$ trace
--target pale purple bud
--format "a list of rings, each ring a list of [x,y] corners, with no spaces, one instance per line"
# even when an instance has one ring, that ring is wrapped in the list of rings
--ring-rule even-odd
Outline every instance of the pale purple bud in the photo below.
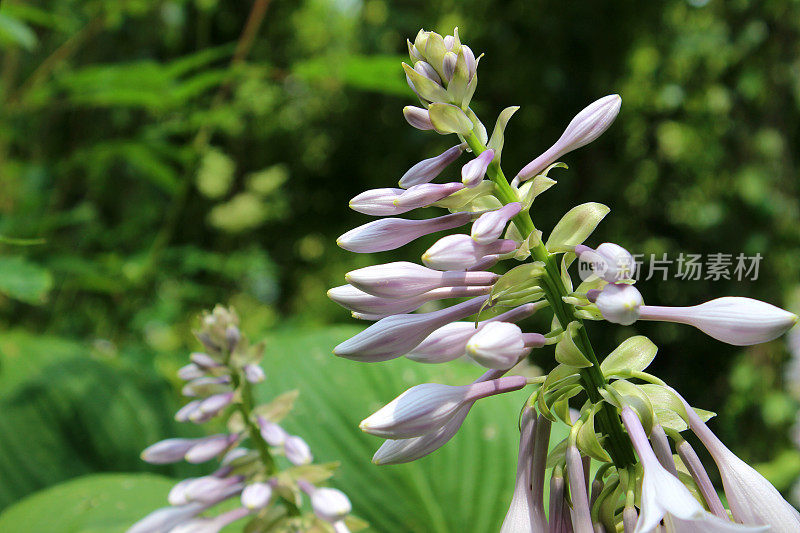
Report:
[[[386,216],[399,214],[404,212],[397,207],[395,202],[404,191],[404,189],[392,188],[380,188],[368,190],[352,198],[349,203],[349,207],[355,211],[365,214],[376,216]]]
[[[229,391],[231,380],[229,376],[220,376],[218,377],[203,377],[193,380],[185,385],[182,390],[182,394],[187,397],[206,396]]]
[[[535,504],[531,488],[531,469],[534,441],[534,436],[536,432],[536,412],[530,408],[525,408],[522,414],[520,432],[520,439],[515,487],[510,505],[501,527],[500,533],[546,532],[546,522],[535,517],[533,511]]]
[[[368,433],[386,438],[406,438],[417,437],[438,429],[446,424],[464,404],[492,395],[518,390],[527,384],[527,379],[521,376],[512,376],[460,386],[453,386],[429,383],[418,385],[409,389],[360,424],[361,429]]]
[[[761,301],[742,297],[723,297],[696,306],[684,307],[641,306],[640,319],[682,323],[694,326],[717,340],[739,346],[758,344],[775,339],[794,326],[798,319],[797,315]]]
[[[234,351],[241,339],[241,333],[238,327],[234,325],[229,325],[226,329],[225,333],[229,351]]]
[[[194,363],[190,363],[182,367],[178,370],[177,375],[181,380],[187,381],[199,378],[204,376],[205,374],[204,370]]]
[[[395,262],[386,264],[367,267],[352,271],[345,275],[346,281],[357,288],[369,294],[386,298],[405,298],[422,294],[441,287],[476,286],[492,285],[500,276],[491,272],[439,271],[409,262]]]
[[[444,44],[446,49],[448,50],[452,50],[455,42],[454,36],[452,35],[448,35],[444,37]]]
[[[640,313],[644,303],[641,294],[634,286],[625,284],[607,284],[597,297],[595,302],[604,319],[610,322],[625,325],[630,325],[640,318]]]
[[[544,487],[545,473],[552,425],[550,420],[540,414],[537,418],[536,423],[531,466],[531,476],[530,480],[532,500],[532,509],[533,523],[538,526],[538,530],[543,531],[547,523],[544,505]]]
[[[463,145],[459,144],[450,148],[441,154],[437,156],[423,160],[411,167],[401,178],[399,182],[400,187],[405,188],[424,183],[428,183],[437,177],[442,171],[459,157],[463,150]]]
[[[442,270],[457,270],[470,268],[487,255],[504,254],[514,251],[517,247],[517,243],[512,240],[503,239],[486,244],[479,244],[468,235],[462,234],[454,234],[442,238],[433,245],[422,257],[423,263],[431,268]]]
[[[284,443],[284,452],[288,460],[295,465],[302,465],[311,463],[313,459],[309,446],[300,436],[289,436]]]
[[[204,511],[209,506],[199,503],[192,503],[177,507],[167,507],[156,510],[149,514],[129,528],[126,533],[161,533],[172,532],[176,527]]]
[[[405,106],[403,109],[403,114],[408,123],[413,127],[420,130],[426,131],[435,129],[432,123],[427,109],[414,106]]]
[[[470,47],[466,45],[462,45],[461,51],[464,55],[468,73],[469,73],[468,79],[472,80],[476,72],[477,68],[477,61],[473,51],[472,51]]]
[[[599,137],[613,122],[620,110],[621,102],[619,95],[614,94],[602,98],[592,103],[575,116],[556,143],[541,155],[523,168],[514,179],[515,185],[536,175],[563,155],[587,144]]]
[[[652,447],[661,465],[674,476],[678,477],[677,469],[675,465],[671,448],[667,437],[663,427],[659,424],[654,424],[651,430],[650,438]]]
[[[270,421],[263,417],[258,417],[258,423],[261,435],[268,444],[275,447],[282,446],[289,437],[289,434],[279,425]]]
[[[479,271],[486,270],[496,265],[499,260],[499,255],[489,255],[481,258],[474,264],[469,268],[465,270],[469,271]]]
[[[235,462],[239,462],[243,458],[249,455],[251,456],[255,453],[248,449],[239,447],[231,450],[224,455],[220,463],[223,468],[229,467],[231,465]]]
[[[268,483],[257,482],[246,485],[241,494],[241,502],[244,507],[251,510],[256,510],[264,508],[268,505],[272,495],[272,488]]]
[[[566,466],[569,477],[569,485],[573,511],[572,520],[573,529],[575,533],[593,533],[593,528],[590,513],[589,501],[585,479],[585,474],[582,457],[577,447],[574,444],[569,446],[566,451]]]
[[[172,438],[155,443],[142,451],[141,456],[142,460],[152,464],[165,464],[177,462],[183,460],[185,454],[202,439],[194,439]]]
[[[427,302],[436,300],[452,298],[473,297],[488,294],[491,290],[491,286],[443,287],[425,293],[407,298],[383,298],[366,293],[350,285],[345,285],[330,289],[327,294],[330,299],[342,306],[355,312],[367,315],[386,316],[403,313],[408,313],[417,309]]]
[[[248,364],[243,367],[245,378],[248,382],[253,383],[259,383],[265,381],[265,374],[263,369],[260,365],[256,364]]]
[[[175,420],[179,422],[185,422],[189,421],[191,416],[198,408],[202,400],[195,400],[190,402],[177,411],[174,417]]]
[[[449,51],[444,54],[443,60],[443,64],[442,69],[445,80],[449,83],[452,78],[455,71],[458,55],[451,51]]]
[[[488,244],[498,239],[503,233],[508,222],[521,211],[522,205],[518,202],[512,202],[496,210],[484,213],[473,223],[471,230],[471,236],[478,244]]]
[[[525,356],[530,352],[530,348],[526,347],[521,329],[514,324],[506,322],[493,322],[488,324],[470,338],[466,346],[466,353],[479,364],[487,368],[500,369],[509,369],[514,366]]]
[[[337,243],[341,248],[358,253],[371,253],[392,250],[405,245],[420,237],[433,233],[457,228],[471,221],[474,217],[473,213],[465,212],[460,212],[429,219],[417,220],[409,219],[389,218],[378,220],[365,224],[347,232],[337,239]]]
[[[471,337],[488,324],[495,322],[513,322],[521,320],[535,313],[542,306],[537,303],[523,305],[501,314],[476,324],[472,322],[454,322],[446,325],[434,331],[405,356],[415,361],[425,363],[440,363],[450,361],[462,356],[466,353],[466,346]]]
[[[787,533],[800,531],[800,513],[780,495],[778,491],[760,474],[752,467],[740,459],[723,444],[706,425],[700,417],[676,391],[671,390],[683,403],[690,427],[710,453],[720,472],[726,497],[734,518],[739,522],[748,525],[759,525],[770,526],[770,531],[778,533]]]
[[[187,504],[190,500],[186,494],[186,488],[198,478],[190,478],[182,480],[173,486],[168,494],[167,499],[170,504],[174,506]]]
[[[205,421],[215,416],[227,407],[233,402],[234,396],[234,392],[227,392],[213,395],[201,401],[197,408],[189,416],[189,420],[194,422]]]
[[[231,490],[235,487],[237,491],[241,489],[242,476],[238,476],[221,478],[213,476],[205,476],[188,480],[185,484],[179,483],[176,487],[181,487],[175,494],[171,491],[170,496],[177,500],[184,500],[178,504],[191,501],[195,501],[203,503],[212,503],[230,495]],[[176,504],[170,499],[170,503]]]
[[[444,309],[428,313],[395,315],[381,319],[353,337],[341,343],[334,348],[334,353],[339,356],[367,362],[383,361],[398,357],[407,353],[421,342],[433,331],[451,322],[463,319],[479,311],[487,299],[485,295]]]
[[[345,519],[352,509],[351,503],[344,493],[336,489],[335,488],[318,488],[311,493],[310,497],[312,509],[316,516],[325,521],[331,523],[339,522]]]
[[[414,70],[415,70],[424,76],[437,83],[441,85],[442,81],[435,69],[431,65],[425,61],[418,61],[414,66]]]
[[[459,430],[474,402],[470,402],[461,406],[449,420],[441,428],[418,437],[406,439],[394,439],[386,440],[376,452],[372,458],[372,462],[379,465],[407,463],[416,460],[429,454],[438,449],[449,441]]]
[[[483,179],[489,165],[492,161],[494,157],[494,151],[488,148],[475,158],[465,164],[461,169],[462,183],[467,187],[472,188],[478,185]]]
[[[219,455],[235,442],[238,440],[238,435],[220,434],[198,439],[198,442],[187,451],[184,458],[187,462],[195,464],[208,461]]]
[[[634,505],[626,505],[623,510],[623,533],[635,533],[636,524],[638,521],[638,513]]]
[[[699,457],[690,444],[684,440],[680,440],[676,445],[676,450],[684,464],[694,480],[708,507],[712,513],[721,518],[727,518],[728,514],[718,495],[716,490],[708,474]]]
[[[227,526],[249,515],[251,510],[240,507],[211,518],[196,518],[190,521],[180,525],[169,531],[169,533],[217,533]]]
[[[583,245],[576,246],[575,251],[581,263],[581,267],[592,267],[590,272],[610,283],[633,279],[636,268],[636,263],[632,255],[622,247],[613,243],[603,243],[595,250]],[[581,275],[584,279],[589,276]]]
[[[197,365],[202,368],[208,369],[211,368],[219,367],[221,364],[209,355],[201,352],[193,352],[190,356],[190,360]]]
[[[395,200],[395,204],[401,209],[405,211],[428,206],[460,190],[464,187],[461,183],[453,182],[441,184],[424,183],[410,187],[405,191]]]

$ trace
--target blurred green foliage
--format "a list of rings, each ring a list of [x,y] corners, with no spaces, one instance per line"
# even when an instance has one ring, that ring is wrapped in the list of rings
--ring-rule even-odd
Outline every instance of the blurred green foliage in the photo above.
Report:
[[[418,256],[435,237],[397,251],[364,258],[336,249],[335,237],[366,219],[346,209],[348,199],[365,189],[392,185],[412,163],[448,147],[443,138],[409,129],[400,108],[413,102],[398,65],[406,42],[421,26],[448,34],[454,26],[483,58],[474,109],[489,125],[506,105],[523,105],[507,129],[504,165],[510,175],[554,141],[573,114],[600,95],[620,92],[624,105],[615,125],[597,143],[565,158],[571,169],[553,174],[560,182],[536,208],[533,219],[545,232],[574,204],[597,200],[613,208],[596,235],[644,254],[726,253],[764,256],[758,281],[655,281],[639,283],[646,301],[682,306],[720,295],[745,295],[788,305],[800,279],[799,141],[800,126],[800,3],[796,0],[668,0],[663,2],[457,1],[318,0],[225,2],[214,0],[3,0],[0,10],[0,327],[0,401],[6,414],[0,424],[0,507],[52,483],[89,472],[145,470],[137,452],[150,441],[192,430],[175,427],[169,414],[179,403],[174,373],[191,345],[189,330],[195,313],[220,301],[236,307],[254,338],[275,326],[312,328],[348,320],[348,314],[327,300],[324,290],[341,282],[344,272],[370,263]],[[645,324],[628,329],[591,326],[598,350],[606,352],[635,329],[661,346],[653,371],[679,388],[696,405],[720,412],[715,428],[747,461],[764,462],[784,490],[800,470],[788,433],[799,406],[784,390],[782,367],[789,355],[782,341],[748,349],[723,346],[685,327]],[[376,393],[386,400],[399,392],[397,383],[375,382]],[[366,404],[354,412],[351,422],[371,411]],[[339,430],[342,439],[356,432],[354,424]],[[548,366],[549,352],[535,362]],[[161,474],[185,475],[179,468]]]

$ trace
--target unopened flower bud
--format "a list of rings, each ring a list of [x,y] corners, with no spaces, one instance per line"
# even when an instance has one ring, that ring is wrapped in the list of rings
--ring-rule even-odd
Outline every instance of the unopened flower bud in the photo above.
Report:
[[[323,487],[315,489],[310,497],[312,509],[319,518],[327,522],[332,523],[338,522],[345,519],[352,509],[351,503],[344,493],[336,489]]]
[[[644,304],[642,296],[634,286],[625,284],[607,284],[597,297],[595,302],[604,319],[610,322],[625,325],[630,325],[637,321],[640,317],[640,309]]]
[[[194,422],[205,421],[215,416],[227,407],[233,402],[234,396],[234,392],[227,392],[214,395],[202,400],[194,411],[189,415],[189,419]]]
[[[381,188],[368,190],[352,198],[349,203],[349,207],[355,211],[366,214],[376,216],[386,216],[399,214],[403,212],[396,207],[395,201],[404,190],[396,188]]]
[[[179,422],[184,422],[189,421],[191,416],[199,407],[203,400],[195,400],[190,402],[177,411],[174,417],[175,420]]]
[[[410,187],[399,196],[394,202],[402,212],[421,207],[426,207],[462,189],[464,185],[454,182],[452,183],[438,184],[426,183],[417,185]]]
[[[641,311],[641,319],[682,323],[694,326],[717,340],[738,346],[758,344],[775,339],[793,327],[798,319],[797,315],[761,301],[742,297],[723,297],[696,306],[684,307],[642,306]]]
[[[416,296],[441,287],[471,286],[492,285],[499,277],[496,273],[488,272],[440,271],[408,262],[394,262],[386,264],[362,268],[348,273],[344,277],[350,284],[367,293],[387,298],[399,298]]]
[[[403,114],[407,122],[413,127],[420,130],[426,131],[435,129],[432,123],[427,109],[414,106],[405,106],[403,110]]]
[[[301,437],[295,436],[289,436],[284,443],[284,452],[288,460],[295,465],[302,465],[311,463],[313,459],[309,446]]]
[[[219,362],[213,357],[207,354],[200,352],[194,352],[190,354],[190,360],[195,364],[202,368],[207,369],[213,368],[221,366]]]
[[[475,56],[473,52],[470,47],[466,45],[462,45],[461,49],[464,55],[468,73],[469,75],[468,79],[471,80],[475,76],[477,69],[477,61]]]
[[[269,484],[261,482],[257,482],[246,485],[241,494],[241,503],[246,508],[252,510],[262,509],[268,505],[272,495],[272,488]]]
[[[471,231],[471,236],[478,244],[488,244],[497,240],[503,233],[509,221],[521,211],[522,205],[518,202],[512,202],[496,210],[484,213],[473,223]]]
[[[575,116],[556,143],[526,166],[518,173],[513,182],[515,185],[536,175],[563,155],[587,144],[599,137],[613,122],[620,110],[621,102],[619,95],[614,94],[602,98],[592,103]]]
[[[591,273],[611,283],[629,280],[633,278],[636,268],[636,261],[629,252],[617,244],[611,243],[602,243],[595,251],[584,245],[575,246],[575,252],[581,263],[581,267],[591,267]],[[583,279],[587,278],[589,273],[581,270],[581,275]]]
[[[415,386],[406,391],[384,407],[360,423],[362,431],[381,437],[399,439],[417,437],[438,429],[447,423],[464,404],[489,396],[520,389],[527,384],[526,378],[519,376],[510,376],[489,381],[460,386],[453,386],[430,383]]]
[[[193,439],[171,438],[156,443],[143,450],[140,457],[145,461],[152,464],[165,464],[177,462],[183,460],[184,456],[192,447],[198,443],[198,439]]]
[[[428,183],[437,177],[442,171],[459,157],[463,151],[463,147],[460,143],[459,145],[454,146],[437,156],[421,161],[410,168],[401,178],[399,182],[400,187],[406,188],[423,183]]]
[[[461,170],[462,182],[465,186],[472,188],[478,185],[483,180],[489,165],[492,161],[494,157],[494,150],[488,148],[475,158],[464,165]]]
[[[279,425],[270,421],[263,417],[258,417],[258,423],[261,435],[270,446],[283,446],[286,441],[289,437],[289,434]]]
[[[449,83],[453,76],[456,66],[457,59],[457,55],[451,51],[447,51],[444,56],[442,69],[444,80]]]
[[[191,381],[184,386],[182,390],[182,394],[187,397],[208,396],[229,391],[231,381],[229,376],[220,376],[218,377],[202,377]]]
[[[248,364],[243,367],[245,378],[248,382],[253,383],[259,383],[265,381],[265,375],[264,371],[260,365],[256,364]]]
[[[235,442],[238,440],[238,435],[219,434],[197,440],[199,441],[187,451],[184,458],[187,462],[195,464],[208,461],[219,455]]]
[[[350,285],[332,288],[328,292],[328,297],[340,305],[355,312],[366,315],[385,316],[403,313],[408,313],[417,309],[427,302],[443,299],[453,298],[472,297],[487,294],[491,291],[491,286],[444,287],[438,288],[425,293],[406,298],[383,298],[366,293]]]
[[[413,314],[403,314],[386,317],[380,320],[355,336],[341,343],[334,348],[334,353],[339,356],[368,362],[385,361],[407,353],[421,342],[433,331],[451,322],[463,319],[479,311],[486,301],[488,296],[481,296],[436,312]]]
[[[473,218],[473,214],[468,212],[460,212],[429,219],[417,220],[409,219],[389,218],[378,220],[365,224],[347,232],[337,239],[337,243],[341,248],[358,253],[371,253],[396,249],[422,236],[437,232],[456,228],[467,223]]]
[[[423,263],[431,268],[442,270],[451,270],[468,269],[478,263],[484,256],[509,253],[517,249],[517,243],[512,240],[497,240],[487,244],[479,244],[468,235],[460,234],[455,234],[444,237],[435,243],[422,257]]]
[[[187,381],[199,378],[204,376],[205,374],[204,370],[194,363],[191,363],[184,366],[179,369],[177,374],[180,379]]]
[[[466,346],[466,352],[471,358],[484,367],[504,370],[512,367],[518,363],[520,359],[530,352],[530,348],[526,347],[521,329],[516,325],[505,322],[493,322],[486,325],[469,340]]]
[[[415,70],[427,78],[435,82],[441,85],[442,81],[435,69],[428,63],[424,61],[418,61],[414,66],[414,70]]]

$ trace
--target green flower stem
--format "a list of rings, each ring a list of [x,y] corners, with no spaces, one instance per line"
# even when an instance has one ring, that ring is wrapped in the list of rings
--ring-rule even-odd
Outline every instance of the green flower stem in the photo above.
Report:
[[[543,278],[542,288],[561,326],[565,328],[572,320],[581,323],[575,343],[592,366],[580,370],[582,385],[592,403],[603,402],[600,390],[605,388],[606,383],[582,320],[575,316],[575,308],[563,301],[562,297],[567,296],[568,291],[562,280],[556,256],[548,251],[540,240],[531,250],[533,258],[545,265],[546,274]],[[597,418],[598,429],[607,437],[605,444],[612,459],[618,467],[623,468],[636,462],[633,449],[625,433],[615,408],[609,404],[603,403],[603,407],[598,411]],[[487,171],[490,178],[495,184],[495,196],[504,204],[520,200],[504,175],[499,163],[492,162]],[[536,230],[528,211],[524,210],[514,217],[513,221],[520,234],[527,237]],[[464,138],[471,150],[477,155],[488,149],[473,132]]]
[[[231,376],[234,389],[239,391],[241,396],[241,401],[237,404],[237,409],[241,415],[251,441],[259,454],[261,461],[264,466],[266,476],[270,476],[276,473],[276,466],[275,461],[269,449],[269,446],[262,436],[259,428],[253,420],[252,414],[254,405],[252,387],[250,383],[242,377],[238,370],[234,370]],[[292,516],[296,516],[300,514],[298,507],[295,503],[282,497],[283,502],[288,514]]]

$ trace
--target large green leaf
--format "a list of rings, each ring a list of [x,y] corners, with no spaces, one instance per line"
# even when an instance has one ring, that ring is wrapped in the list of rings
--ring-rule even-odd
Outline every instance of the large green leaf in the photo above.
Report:
[[[168,384],[148,370],[130,370],[123,359],[102,359],[91,357],[88,346],[55,337],[32,335],[20,332],[0,333],[0,499],[0,509],[32,492],[70,478],[98,471],[130,471],[152,469],[139,459],[139,451],[156,440],[175,433],[196,434],[198,429],[174,422],[172,414],[176,408],[175,398]],[[187,474],[198,470],[182,465],[172,468],[164,468],[159,471],[174,474]]]
[[[123,533],[130,525],[156,508],[164,506],[167,494],[174,481],[167,478],[151,474],[95,474],[72,480],[44,490],[17,503],[0,514],[0,531],[6,532],[55,533]]]
[[[298,388],[300,393],[295,410],[285,421],[286,427],[307,439],[319,461],[342,461],[342,466],[333,481],[352,498],[356,513],[370,522],[376,531],[403,532],[497,531],[510,502],[515,474],[518,442],[518,415],[527,393],[519,392],[482,400],[473,407],[462,428],[452,441],[433,454],[414,463],[395,466],[376,466],[371,463],[371,456],[382,440],[359,432],[358,422],[413,385],[425,382],[456,384],[468,383],[482,373],[481,369],[461,361],[440,365],[425,365],[402,359],[381,363],[360,363],[338,358],[331,354],[331,347],[357,331],[351,328],[338,328],[322,331],[288,331],[275,334],[269,341],[264,363],[268,378],[260,390],[262,399],[266,400],[289,388]],[[555,428],[553,440],[563,438],[564,431]]]
[[[327,57],[311,59],[294,65],[293,70],[294,74],[303,79],[316,82],[326,82],[335,81],[359,89],[392,95],[407,96],[412,94],[405,81],[400,65],[404,57],[387,55],[359,56],[352,55],[334,61]]]

